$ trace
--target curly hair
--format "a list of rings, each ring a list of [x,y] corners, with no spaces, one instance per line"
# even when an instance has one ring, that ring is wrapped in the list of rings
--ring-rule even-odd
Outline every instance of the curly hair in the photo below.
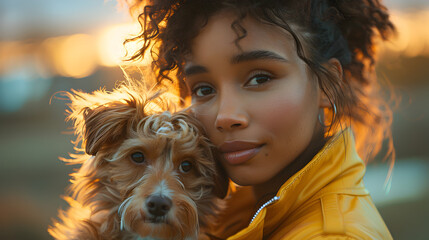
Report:
[[[247,32],[241,23],[245,17],[251,17],[265,24],[276,26],[288,32],[293,37],[298,55],[317,77],[319,86],[329,99],[332,108],[324,111],[329,116],[327,136],[346,126],[352,126],[356,137],[358,151],[365,161],[373,159],[380,150],[385,139],[388,139],[388,150],[385,157],[391,157],[393,167],[394,151],[391,133],[392,112],[388,104],[381,95],[380,85],[375,76],[374,69],[376,57],[375,46],[376,38],[381,37],[384,41],[395,31],[387,10],[378,0],[304,0],[300,1],[284,0],[134,0],[126,0],[130,7],[131,13],[136,13],[142,29],[140,35],[126,41],[142,41],[142,46],[129,60],[136,60],[143,58],[148,49],[153,59],[152,66],[159,84],[166,80],[177,83],[183,96],[187,95],[183,70],[186,55],[191,53],[192,41],[213,15],[223,10],[232,11],[237,17],[231,26],[237,36],[235,43],[239,48],[239,41],[245,37]],[[333,58],[338,59],[343,69],[343,76],[339,78],[329,69],[322,65]]]

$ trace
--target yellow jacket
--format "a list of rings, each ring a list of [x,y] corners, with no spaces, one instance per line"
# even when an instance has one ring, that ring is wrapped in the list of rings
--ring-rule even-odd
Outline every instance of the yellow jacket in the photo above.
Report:
[[[227,208],[219,223],[220,227],[216,229],[216,235],[222,239],[234,240],[281,239],[370,239],[393,239],[383,220],[379,214],[362,180],[365,172],[365,165],[356,152],[352,131],[348,129],[331,138],[319,153],[303,168],[284,183],[276,195],[279,199],[274,201],[263,209],[259,213],[249,225],[249,221],[255,213],[255,202],[249,187],[239,187],[233,191],[227,202]]]

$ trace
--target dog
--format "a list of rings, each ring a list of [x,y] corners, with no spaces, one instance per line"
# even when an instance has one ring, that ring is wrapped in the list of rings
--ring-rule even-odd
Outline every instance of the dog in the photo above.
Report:
[[[71,175],[71,186],[65,199],[70,206],[66,211],[59,210],[60,221],[55,220],[47,231],[56,239],[170,239],[185,240],[209,238],[203,232],[213,221],[222,204],[222,200],[228,192],[228,181],[223,170],[216,162],[217,152],[205,135],[203,127],[188,111],[171,112],[171,104],[159,93],[149,94],[145,91],[138,91],[138,87],[124,85],[111,92],[100,90],[90,93],[73,90],[65,94],[70,101],[67,120],[73,120],[78,154],[70,154],[71,159],[61,159],[69,164],[81,164],[80,168]]]

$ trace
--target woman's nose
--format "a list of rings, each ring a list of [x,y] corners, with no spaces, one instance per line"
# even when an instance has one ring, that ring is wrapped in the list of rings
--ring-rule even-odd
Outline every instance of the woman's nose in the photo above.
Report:
[[[229,100],[231,101],[225,101],[219,105],[218,113],[216,117],[215,124],[216,129],[222,132],[225,131],[229,131],[241,129],[246,128],[249,120],[247,115],[242,107],[235,101]]]

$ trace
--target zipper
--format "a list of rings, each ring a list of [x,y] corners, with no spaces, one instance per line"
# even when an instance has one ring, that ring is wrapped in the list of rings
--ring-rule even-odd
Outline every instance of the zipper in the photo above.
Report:
[[[261,211],[266,207],[271,204],[280,199],[280,197],[276,196],[274,196],[274,197],[262,205],[256,212],[252,218],[249,224],[250,225]]]

